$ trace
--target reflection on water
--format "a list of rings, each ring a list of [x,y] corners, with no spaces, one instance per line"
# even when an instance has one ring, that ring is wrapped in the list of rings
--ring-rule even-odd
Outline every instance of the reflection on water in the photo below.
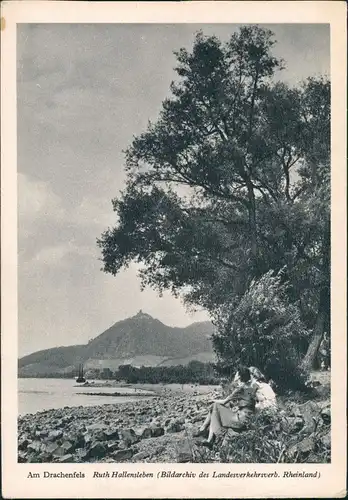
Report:
[[[66,379],[20,378],[18,381],[18,408],[19,414],[35,413],[39,411],[70,406],[92,406],[104,404],[112,404],[137,400],[141,397],[124,396],[104,396],[80,394],[81,392],[88,393],[102,392],[105,393],[139,393],[139,390],[128,387],[107,387],[103,388],[90,386],[77,386],[75,380]]]

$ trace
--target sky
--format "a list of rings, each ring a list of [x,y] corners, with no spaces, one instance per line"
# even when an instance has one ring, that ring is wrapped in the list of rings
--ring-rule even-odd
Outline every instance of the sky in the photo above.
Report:
[[[155,120],[161,108],[161,103],[169,94],[169,84],[176,78],[174,50],[192,47],[195,32],[202,28],[205,34],[215,34],[225,41],[237,29],[237,25],[78,24],[18,24],[17,29],[18,214],[18,281],[19,323],[18,351],[20,356],[39,350],[61,345],[82,344],[97,336],[114,323],[135,314],[141,309],[168,325],[181,326],[208,319],[206,312],[199,310],[193,314],[188,312],[179,300],[166,293],[161,298],[152,290],[141,291],[135,265],[113,277],[101,271],[100,251],[95,242],[103,231],[116,223],[111,202],[123,188],[125,180],[123,150],[130,145],[132,138],[145,130],[149,120]],[[277,44],[272,52],[286,61],[287,69],[281,72],[280,78],[292,85],[310,76],[330,73],[329,25],[266,25],[274,32]]]

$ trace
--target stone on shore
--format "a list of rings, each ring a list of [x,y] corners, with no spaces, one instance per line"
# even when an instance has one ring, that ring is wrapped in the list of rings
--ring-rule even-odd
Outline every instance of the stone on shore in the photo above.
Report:
[[[46,453],[50,454],[54,454],[54,452],[60,447],[55,443],[54,442],[46,445],[45,449]]]
[[[18,461],[22,463],[64,463],[73,462],[77,463],[90,462],[147,462],[172,463],[178,460],[189,461],[190,453],[185,443],[187,439],[185,434],[195,421],[199,422],[204,419],[209,402],[209,396],[183,395],[167,390],[166,396],[147,399],[141,399],[131,402],[90,407],[69,407],[49,410],[19,417],[18,422]]]
[[[184,463],[191,462],[193,458],[193,454],[192,449],[187,439],[182,439],[177,445],[177,462],[180,463]]]
[[[50,440],[54,441],[61,438],[63,436],[63,432],[60,430],[54,429],[56,430],[50,431],[47,439]]]
[[[105,456],[107,450],[106,446],[102,443],[101,442],[97,442],[93,444],[92,444],[90,448],[88,453],[88,457],[93,458],[100,458]]]
[[[134,462],[140,461],[145,459],[149,457],[152,454],[148,451],[142,451],[137,453],[132,457]]]
[[[107,441],[120,438],[119,437],[119,433],[117,429],[107,429],[109,430],[105,430],[104,433],[105,438]]]
[[[21,450],[26,450],[29,443],[28,439],[24,438],[23,438],[18,441],[18,449]]]
[[[42,448],[42,443],[39,441],[34,441],[30,443],[29,443],[26,450],[36,452],[40,452]]]
[[[121,439],[126,446],[127,447],[139,441],[139,437],[135,433],[134,429],[130,428],[128,429],[120,429],[119,434],[120,439]]]
[[[61,463],[70,463],[74,461],[73,459],[73,455],[71,454],[67,454],[59,458],[58,462]]]
[[[163,427],[155,425],[154,425],[152,426],[151,427],[151,436],[153,437],[157,437],[162,436],[165,432]]]
[[[117,461],[121,461],[131,459],[134,453],[134,450],[131,448],[127,448],[125,449],[116,451],[111,455],[114,460]]]
[[[177,419],[170,421],[170,422],[166,428],[166,432],[171,433],[181,432],[184,428],[185,419]]]

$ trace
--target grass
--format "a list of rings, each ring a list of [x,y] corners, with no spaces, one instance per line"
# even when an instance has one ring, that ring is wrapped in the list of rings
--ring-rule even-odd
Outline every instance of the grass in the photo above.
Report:
[[[310,375],[312,380],[318,381],[322,384],[308,393],[293,392],[278,398],[279,411],[275,412],[264,411],[255,416],[248,430],[241,433],[236,433],[230,430],[225,430],[218,438],[212,450],[195,446],[194,441],[190,438],[194,462],[201,463],[221,462],[226,463],[331,463],[331,442],[330,438],[331,426],[330,420],[322,418],[322,408],[329,406],[330,390],[330,372],[315,372]]]

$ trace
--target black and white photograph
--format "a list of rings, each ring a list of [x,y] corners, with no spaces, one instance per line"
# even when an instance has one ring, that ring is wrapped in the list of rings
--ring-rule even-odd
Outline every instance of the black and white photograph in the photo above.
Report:
[[[330,23],[293,23],[175,22],[21,22],[16,25],[16,70],[17,307],[17,463],[61,467],[88,464],[116,466],[119,474],[133,464],[169,464],[214,464],[216,479],[235,464],[247,464],[250,471],[258,464],[290,465],[308,481],[318,478],[318,468],[304,469],[308,465],[322,466],[332,463],[332,323],[331,289],[332,247],[332,80]],[[231,466],[219,472],[219,464]]]
[[[127,25],[29,24],[18,27],[17,97],[18,101],[19,301],[19,413],[18,460],[33,462],[131,461],[178,462],[326,463],[330,461],[330,53],[329,25]]]

